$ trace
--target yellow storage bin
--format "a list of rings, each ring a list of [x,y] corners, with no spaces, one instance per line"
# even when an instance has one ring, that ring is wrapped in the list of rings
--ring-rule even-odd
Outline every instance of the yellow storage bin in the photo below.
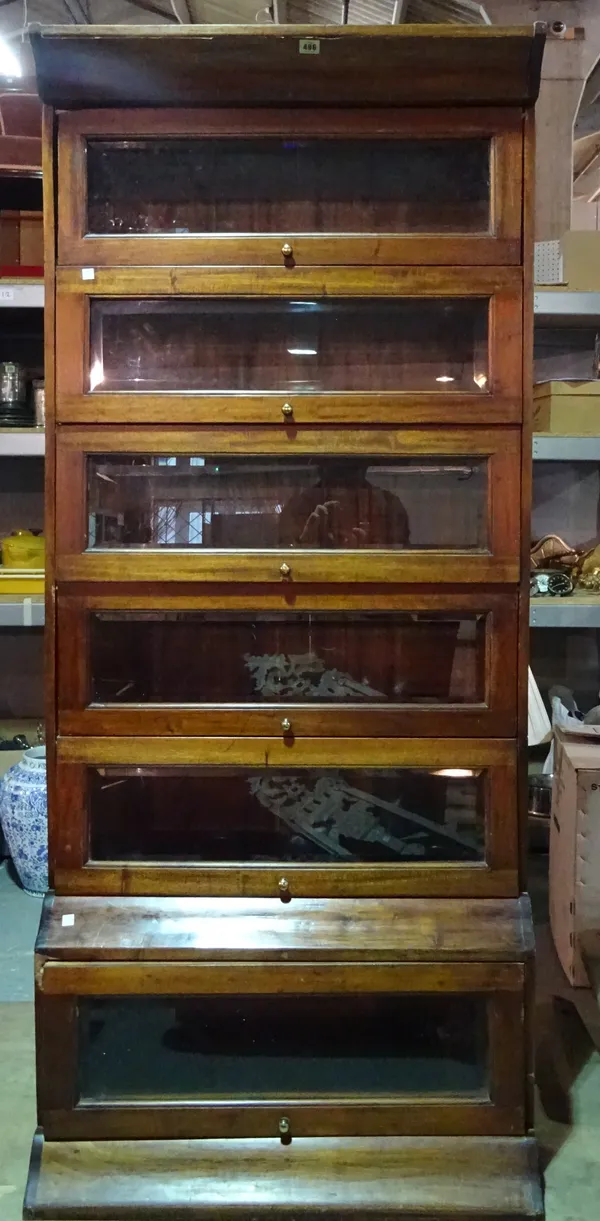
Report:
[[[45,574],[43,569],[7,569],[0,565],[0,597],[11,595],[43,595],[45,586]]]
[[[2,540],[2,563],[5,569],[36,570],[43,570],[45,566],[45,541],[43,536],[38,536],[27,530],[19,530]]]

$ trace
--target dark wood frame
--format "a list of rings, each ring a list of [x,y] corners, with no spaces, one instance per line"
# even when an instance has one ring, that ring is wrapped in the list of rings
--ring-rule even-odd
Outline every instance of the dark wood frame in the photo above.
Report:
[[[516,729],[517,603],[513,592],[408,593],[385,586],[375,592],[342,594],[302,589],[291,597],[284,589],[243,589],[169,592],[169,586],[153,586],[152,593],[119,586],[114,593],[100,587],[75,593],[68,584],[57,592],[57,636],[60,661],[60,688],[58,694],[58,722],[61,735],[136,735],[274,736],[281,732],[282,717],[290,719],[294,737],[427,736],[513,737]],[[348,703],[315,705],[269,701],[220,705],[209,701],[181,706],[132,703],[128,705],[91,703],[90,696],[92,679],[89,634],[90,615],[95,611],[134,611],[169,611],[341,611],[471,612],[485,614],[484,701],[470,704],[406,704],[369,705]]]
[[[300,581],[320,583],[389,581],[399,583],[509,583],[518,581],[520,538],[520,435],[517,429],[355,430],[339,432],[323,429],[288,429],[284,437],[279,429],[234,430],[229,428],[168,429],[152,430],[124,427],[120,429],[60,428],[57,440],[56,467],[56,573],[58,581],[284,582],[286,587]],[[96,452],[273,454],[324,453],[399,456],[435,455],[488,458],[488,525],[489,551],[372,551],[207,550],[203,555],[177,548],[87,550],[86,454]]]
[[[522,271],[518,268],[370,267],[309,269],[160,267],[142,268],[89,268],[92,279],[82,279],[83,270],[57,269],[57,423],[111,424],[213,424],[216,418],[228,423],[278,423],[283,433],[298,424],[430,423],[464,425],[521,423],[523,384],[521,331],[522,319]],[[287,395],[283,392],[138,394],[125,392],[101,394],[87,391],[90,341],[89,311],[92,297],[137,298],[196,296],[251,297],[271,296],[288,298],[290,294],[300,298],[322,295],[356,297],[489,297],[489,390],[467,394],[438,392],[329,392],[317,395]],[[282,415],[283,404],[292,406],[292,417]]]
[[[187,963],[157,962],[70,963],[41,961],[37,971],[38,1085],[38,1116],[48,1140],[81,1140],[216,1137],[278,1137],[281,1116],[289,1117],[291,1136],[425,1135],[433,1129],[439,1135],[518,1135],[524,1124],[527,1047],[522,1005],[526,966],[521,963],[320,963],[286,964],[201,962]],[[400,1095],[387,1101],[366,1097],[264,1101],[210,1100],[198,1103],[79,1103],[77,1095],[77,997],[84,995],[177,995],[330,992],[390,992],[481,993],[488,996],[488,1046],[490,1077],[489,1096]]]
[[[516,753],[512,742],[504,740],[434,739],[337,739],[334,746],[330,739],[234,738],[71,737],[58,739],[57,797],[50,813],[50,853],[53,864],[53,884],[58,893],[75,895],[108,894],[155,895],[274,896],[286,901],[294,897],[394,897],[399,896],[514,897],[518,896],[518,840],[513,806],[516,783]],[[334,758],[336,766],[489,768],[485,786],[485,856],[482,862],[464,864],[442,863],[387,865],[353,864],[349,865],[222,863],[192,865],[121,861],[95,862],[90,860],[86,765],[181,766],[260,766],[328,767]]]
[[[76,111],[60,115],[58,153],[59,193],[59,262],[61,266],[172,265],[285,265],[281,243],[291,243],[295,262],[302,266],[325,265],[447,264],[451,266],[520,264],[521,256],[522,161],[521,157],[522,117],[519,109],[405,110],[289,110],[271,109]],[[87,138],[218,137],[244,135],[370,138],[487,138],[491,139],[490,232],[467,234],[406,234],[400,235],[327,233],[311,235],[291,233],[219,235],[88,236],[86,228],[87,201],[86,148]]]

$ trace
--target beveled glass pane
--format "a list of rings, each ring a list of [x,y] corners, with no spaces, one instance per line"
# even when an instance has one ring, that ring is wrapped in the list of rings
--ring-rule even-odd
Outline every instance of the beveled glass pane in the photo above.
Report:
[[[101,393],[125,392],[132,393],[185,392],[204,393],[279,392],[292,395],[337,392],[456,392],[480,394],[488,389],[488,298],[326,298],[307,302],[265,297],[252,299],[175,297],[167,299],[92,299],[90,303],[91,326],[89,391]]]
[[[123,140],[90,139],[87,143],[88,206],[88,232],[101,235],[329,233],[487,233],[490,227],[490,143],[489,139],[292,138],[256,136],[211,138],[146,138]]]
[[[485,999],[481,996],[443,994],[358,994],[349,992],[339,995],[236,995],[232,996],[79,998],[79,1093],[82,1100],[189,1099],[272,1099],[364,1095],[386,1098],[407,1094],[485,1094],[488,1079]]]
[[[215,766],[143,767],[112,766],[88,768],[92,860],[124,860],[187,861],[204,864],[221,861],[264,862],[412,862],[437,861],[472,862],[484,858],[485,773],[464,769],[431,770],[404,768],[264,768]]]
[[[90,624],[91,702],[106,704],[299,704],[476,704],[485,701],[485,614],[378,612],[304,612],[112,611],[93,612]]]
[[[488,463],[485,458],[331,456],[321,455],[266,455],[224,456],[117,454],[91,454],[88,459],[88,547],[97,548],[259,549],[415,549],[483,551],[487,548]]]

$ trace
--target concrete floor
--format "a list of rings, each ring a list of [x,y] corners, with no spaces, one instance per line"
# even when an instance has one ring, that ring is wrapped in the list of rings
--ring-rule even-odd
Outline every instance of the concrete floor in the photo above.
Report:
[[[4,863],[0,867],[0,1221],[20,1221],[31,1140],[36,1123],[33,1009],[33,969],[32,952],[40,916],[41,900],[27,895],[17,886]]]
[[[538,1033],[537,1076],[539,1085],[537,1131],[546,1172],[546,1199],[547,1221],[597,1221],[600,1214],[600,1055],[594,1048],[572,1005],[566,1000],[558,1006],[549,1000],[553,980],[561,979],[545,924],[544,865],[538,864],[532,887],[538,927],[539,990],[537,1016]],[[40,901],[24,895],[2,864],[0,874],[0,1221],[20,1221],[32,1134],[35,1127],[35,1082],[34,1067],[32,950],[40,912]]]

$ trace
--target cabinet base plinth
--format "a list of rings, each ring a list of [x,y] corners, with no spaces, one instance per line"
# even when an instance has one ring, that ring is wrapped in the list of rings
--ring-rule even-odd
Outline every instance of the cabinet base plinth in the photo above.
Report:
[[[130,1220],[142,1218],[260,1221],[261,1215],[273,1221],[348,1219],[363,1215],[381,1221],[397,1217],[404,1221],[440,1221],[451,1218],[473,1221],[509,1221],[544,1217],[535,1141],[526,1138],[301,1138],[288,1144],[266,1139],[49,1142],[39,1133],[35,1136],[23,1216],[42,1221]]]

